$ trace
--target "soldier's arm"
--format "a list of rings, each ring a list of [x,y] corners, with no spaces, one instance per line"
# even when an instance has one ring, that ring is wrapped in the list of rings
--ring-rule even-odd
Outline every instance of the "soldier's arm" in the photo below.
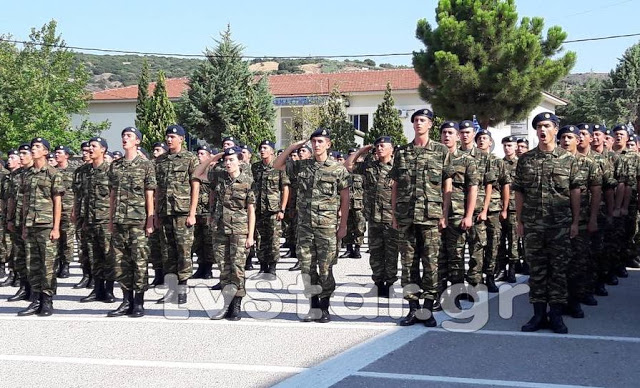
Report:
[[[486,218],[491,199],[491,195],[493,186],[492,184],[487,184],[485,187],[485,196],[483,206],[481,213],[478,217],[482,220],[486,220]],[[484,214],[484,219],[483,217]]]
[[[510,198],[510,184],[505,184],[502,186],[501,195],[501,203],[502,201],[501,207],[502,211],[506,213],[508,209]]]
[[[473,212],[474,212],[477,199],[478,189],[478,185],[473,185],[468,188],[468,190],[466,199],[465,218],[472,220]]]
[[[253,245],[254,241],[255,219],[255,205],[253,204],[248,204],[247,206],[248,224],[248,233],[246,243],[246,248],[250,248]]]
[[[60,236],[60,226],[62,206],[62,194],[57,194],[53,196],[53,226],[52,230],[50,234],[50,239],[53,241],[58,240]]]
[[[518,236],[523,237],[524,237],[524,230],[522,218],[522,213],[524,200],[523,193],[519,191],[516,191],[515,194],[516,214],[517,228],[517,232]]]
[[[273,167],[278,170],[284,171],[286,167],[286,162],[289,155],[295,150],[301,147],[308,142],[306,140],[302,140],[288,146],[281,154],[277,156],[274,162]]]
[[[597,219],[600,207],[601,200],[602,194],[602,186],[591,186],[590,189],[591,194],[590,207],[590,212],[589,223],[593,225],[597,225]],[[595,230],[592,231],[595,232]]]
[[[111,233],[113,233],[113,226],[115,215],[115,191],[112,187],[110,190],[109,197],[109,219],[108,228]]]
[[[580,188],[575,188],[570,190],[570,200],[572,215],[572,223],[571,227],[570,238],[574,238],[578,233],[578,227],[580,215]]]
[[[439,226],[441,230],[447,228],[447,223],[449,212],[451,205],[452,182],[452,178],[448,178],[444,180],[442,189],[443,191],[442,196],[443,194],[442,213],[443,215],[440,221]]]
[[[155,206],[154,199],[154,190],[145,190],[145,205],[147,217],[145,228],[146,230],[147,237],[153,232],[154,228],[155,209],[154,204]]]
[[[352,154],[345,160],[344,165],[350,173],[353,172],[355,162],[359,157],[367,152],[373,148],[373,145],[366,145],[357,150],[356,152]]]
[[[397,184],[394,180],[392,183],[391,200],[392,223],[392,226],[395,230],[397,227],[397,221],[395,216],[397,199]]]
[[[195,214],[196,214],[198,202],[199,192],[201,182],[197,179],[192,179],[190,182],[191,189],[190,196],[190,202],[189,213],[187,219],[187,226],[192,226],[196,224]]]
[[[337,233],[337,238],[340,240],[346,236],[347,228],[347,223],[349,211],[350,198],[349,191],[349,187],[346,187],[340,191],[340,214],[342,215],[340,218],[340,224]]]
[[[288,203],[290,190],[290,186],[288,185],[284,185],[281,193],[280,210],[283,214],[286,210],[286,208]]]
[[[218,162],[218,160],[225,154],[222,152],[215,155],[211,155],[207,161],[198,164],[195,169],[192,175],[192,179],[197,179],[202,181],[207,179],[207,176],[209,169],[213,165]]]

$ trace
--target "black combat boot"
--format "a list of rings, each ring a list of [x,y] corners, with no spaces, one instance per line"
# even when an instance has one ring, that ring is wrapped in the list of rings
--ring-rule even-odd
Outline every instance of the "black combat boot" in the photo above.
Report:
[[[104,292],[102,301],[105,303],[113,303],[117,300],[116,299],[113,293],[114,285],[114,281],[110,280],[112,281],[105,281]]]
[[[40,293],[41,305],[40,309],[37,313],[38,316],[51,316],[53,313],[53,308],[52,297],[53,296],[42,293],[41,295]]]
[[[128,315],[133,318],[137,318],[142,317],[145,315],[145,311],[143,306],[144,304],[144,292],[135,292],[135,294],[133,298],[133,307],[131,311]]]
[[[301,266],[301,264],[300,260],[297,260],[293,267],[289,268],[289,271],[295,271],[300,270]]]
[[[640,268],[640,256],[637,256],[629,260],[628,264],[627,262],[627,267],[632,268]]]
[[[12,284],[10,285],[13,287],[18,287],[20,283],[20,278],[18,273],[15,273],[14,275],[14,279]]]
[[[105,280],[97,278],[94,281],[94,287],[88,296],[80,299],[80,303],[85,303],[97,301],[103,301],[105,293]]]
[[[375,282],[375,286],[377,289],[377,296],[380,298],[388,298],[388,290],[386,287],[384,282]]]
[[[417,300],[410,300],[409,303],[409,312],[406,317],[400,320],[399,323],[400,326],[411,326],[420,321],[416,315],[419,307],[419,301]]]
[[[163,269],[154,269],[154,279],[152,283],[151,282],[150,287],[156,287],[164,284],[164,273]]]
[[[595,295],[600,296],[608,296],[608,292],[605,286],[605,282],[603,281],[599,281],[596,283],[595,292],[594,290]]]
[[[430,316],[425,320],[423,322],[426,327],[435,327],[437,326],[437,322],[435,319],[433,315],[433,310],[434,300],[430,299],[425,299],[423,306],[423,308],[429,312]]]
[[[505,281],[508,283],[512,283],[510,284],[516,283],[517,279],[516,278],[516,264],[512,262],[508,264],[508,269]]]
[[[321,315],[319,319],[316,320],[316,322],[321,323],[327,323],[331,320],[329,311],[330,303],[330,299],[329,297],[319,298],[319,306],[321,311]]]
[[[530,275],[530,268],[527,262],[525,261],[523,261],[522,266],[522,274],[525,275]]]
[[[255,270],[254,269],[252,262],[252,258],[251,255],[247,255],[247,256],[244,269],[247,271],[251,270]]]
[[[393,298],[395,295],[393,288],[393,283],[386,282],[385,285],[386,290],[385,293],[387,298]]]
[[[230,321],[237,321],[241,319],[240,312],[241,314],[241,305],[242,297],[235,296],[231,302],[230,307],[227,313],[225,318]]]
[[[431,311],[442,311],[443,309],[441,303],[442,295],[443,294],[439,292],[433,302],[432,309]],[[425,302],[426,304],[426,299]]]
[[[86,288],[90,280],[91,275],[90,274],[88,270],[84,265],[82,268],[82,277],[80,281],[71,288],[75,289]]]
[[[5,287],[10,286],[14,283],[15,277],[15,272],[11,270],[9,273],[9,274],[4,281],[0,282],[0,287]]]
[[[514,266],[516,274],[522,274],[523,265],[522,264],[524,261],[520,258],[515,262],[515,266]]]
[[[206,263],[205,266],[204,276],[203,279],[208,280],[213,278],[212,269],[213,264],[211,263]]]
[[[172,303],[174,304],[178,302],[178,294],[176,289],[174,288],[169,288],[163,297],[156,301],[156,304],[168,303]]]
[[[495,275],[495,281],[506,281],[507,275],[507,266],[505,265],[499,268]]]
[[[89,289],[93,289],[95,286],[95,281],[96,279],[91,275],[87,284],[85,288]]]
[[[572,298],[570,298],[567,305],[566,310],[567,314],[574,318],[578,319],[583,318],[585,316],[580,304],[576,299]]]
[[[41,294],[37,292],[33,292],[31,296],[31,302],[27,308],[22,310],[17,313],[18,316],[26,316],[33,315],[39,312],[40,310],[42,301]]]
[[[178,282],[178,292],[177,303],[179,304],[183,304],[187,303],[187,280],[183,280]]]
[[[129,290],[125,290],[123,287],[122,292],[123,296],[123,300],[119,307],[115,310],[111,311],[106,315],[109,317],[118,317],[130,314],[133,308],[133,291]]]
[[[218,283],[214,285],[211,288],[210,286],[210,290],[216,290],[214,291],[221,290],[222,290],[221,282],[218,282]]]
[[[293,243],[291,246],[290,244],[289,250],[288,252],[281,256],[281,258],[297,258],[296,247],[295,243],[294,245]]]
[[[359,244],[355,244],[352,252],[350,256],[348,257],[353,258],[361,258],[360,246]]]
[[[310,299],[310,309],[309,311],[302,319],[303,322],[310,322],[315,321],[321,318],[322,314],[320,310],[320,300],[318,296],[312,296]]]
[[[233,305],[232,307],[235,296],[235,294],[228,293],[222,292],[223,300],[224,300],[224,304],[221,310],[216,314],[210,317],[211,320],[220,320],[224,318],[226,318],[229,313],[229,311],[234,307]]]
[[[619,281],[614,270],[611,270],[608,275],[606,280],[606,284],[614,286],[619,284]]]
[[[625,266],[623,264],[616,269],[616,273],[619,278],[628,278],[628,271],[627,271]]]
[[[204,263],[198,263],[198,268],[195,273],[192,274],[191,279],[204,279],[205,265]]]
[[[5,263],[0,263],[0,279],[1,279],[7,276],[7,273],[5,269]]]
[[[498,293],[499,289],[495,283],[494,276],[493,274],[486,274],[485,284],[489,293]]]
[[[549,318],[549,328],[556,333],[563,334],[568,334],[568,329],[564,323],[562,317],[563,304],[550,304],[550,308],[548,316]]]
[[[598,302],[592,294],[588,294],[588,295],[581,299],[579,302],[588,306],[597,306],[598,304]]]
[[[60,268],[57,278],[69,278],[70,274],[69,267],[69,263],[65,262],[62,262]]]
[[[337,257],[342,258],[346,258],[351,257],[351,256],[353,253],[353,245],[351,244],[346,244],[346,251],[342,254]]]
[[[523,327],[522,325],[521,331],[526,332],[534,332],[548,327],[547,312],[547,304],[543,302],[537,302],[533,303],[534,315]]]
[[[258,274],[268,273],[268,264],[266,262],[262,261],[260,263],[260,268],[258,272]]]
[[[7,299],[8,302],[11,302],[25,300],[29,300],[30,295],[29,288],[29,283],[25,280],[20,280],[19,287],[19,288],[15,294]]]
[[[273,280],[274,280],[277,278],[276,273],[277,267],[276,269],[277,264],[276,262],[272,262],[268,264],[266,273],[269,274],[269,278]]]

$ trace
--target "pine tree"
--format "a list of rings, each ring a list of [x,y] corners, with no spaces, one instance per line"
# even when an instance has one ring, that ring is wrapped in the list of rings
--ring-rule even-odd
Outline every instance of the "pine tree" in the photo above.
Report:
[[[590,78],[582,85],[578,86],[578,90],[573,90],[564,96],[568,101],[568,105],[559,107],[555,112],[560,118],[563,124],[595,123],[602,124],[606,122],[612,122],[606,118],[607,109],[603,109],[608,105],[603,89],[603,82],[594,78]]]
[[[378,106],[374,113],[373,122],[373,127],[365,134],[364,141],[365,144],[372,144],[379,136],[391,136],[394,144],[404,144],[408,142],[404,134],[402,122],[399,116],[398,111],[394,105],[394,100],[391,94],[391,87],[390,83],[387,83],[387,87],[382,101]]]
[[[604,81],[603,88],[603,100],[609,102],[602,107],[610,121],[608,124],[613,125],[616,123],[632,123],[637,133],[640,129],[640,93],[637,92],[640,90],[640,43],[632,46],[626,50],[615,69],[610,72],[609,79]]]
[[[436,114],[451,120],[469,119],[474,113],[483,127],[521,118],[527,115],[541,100],[541,92],[549,88],[558,80],[566,75],[575,64],[576,56],[572,51],[559,57],[566,34],[559,26],[550,27],[544,39],[542,35],[544,23],[540,17],[524,18],[517,24],[518,17],[514,0],[439,0],[436,10],[437,28],[433,29],[425,18],[417,22],[416,37],[424,43],[426,49],[413,53],[413,66],[423,81],[419,88],[421,97],[431,103]]]
[[[240,119],[237,125],[232,126],[229,134],[233,135],[242,143],[251,146],[256,151],[263,140],[275,141],[275,132],[272,126],[272,122],[265,120],[261,113],[265,107],[259,106],[264,102],[259,100],[259,96],[264,93],[263,88],[267,88],[265,77],[260,82],[255,85],[248,88],[246,98],[246,108],[240,114]],[[270,105],[272,101],[268,101]]]
[[[147,119],[150,102],[150,97],[148,92],[149,86],[149,68],[148,61],[145,59],[143,63],[140,76],[138,82],[138,91],[136,109],[136,114],[135,125],[144,134],[147,130]]]
[[[159,71],[152,98],[149,104],[146,122],[146,133],[143,132],[143,139],[142,144],[144,148],[151,149],[153,143],[161,141],[165,138],[165,132],[167,127],[176,123],[176,116],[173,105],[169,99],[166,88],[166,79],[163,71]]]
[[[321,117],[320,126],[330,129],[331,133],[331,137],[332,149],[344,152],[351,148],[356,147],[355,138],[355,129],[353,125],[348,119],[344,105],[344,100],[337,87],[335,87],[330,94],[327,101],[321,110]]]

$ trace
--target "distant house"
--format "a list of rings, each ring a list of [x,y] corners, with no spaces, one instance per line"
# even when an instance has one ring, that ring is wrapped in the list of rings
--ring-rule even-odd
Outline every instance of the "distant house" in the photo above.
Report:
[[[287,146],[290,137],[287,129],[292,127],[296,108],[321,105],[333,88],[337,87],[345,98],[346,111],[358,135],[355,139],[361,143],[361,136],[371,128],[375,110],[382,100],[387,83],[391,84],[395,104],[403,121],[405,135],[409,139],[413,139],[413,130],[409,119],[414,110],[430,106],[421,99],[417,90],[421,81],[418,75],[411,69],[388,70],[319,74],[268,75],[269,88],[274,97],[274,105],[276,109],[275,131],[278,147]],[[111,128],[102,134],[112,145],[112,149],[120,149],[120,129],[134,124],[137,93],[137,85],[126,87],[94,92],[88,108],[88,119],[92,121],[101,121],[107,119],[111,122]],[[535,114],[546,110],[554,112],[557,106],[567,105],[565,101],[548,93],[543,92],[540,104],[528,114],[527,119],[520,122],[502,123],[491,129],[497,142],[503,137],[511,134],[528,138],[535,144],[534,132],[529,123]],[[188,87],[186,78],[167,79],[167,91],[170,99],[175,102]],[[82,117],[74,117],[74,125],[81,123]],[[151,93],[156,84],[150,84]],[[501,154],[501,147],[497,147],[497,153]]]

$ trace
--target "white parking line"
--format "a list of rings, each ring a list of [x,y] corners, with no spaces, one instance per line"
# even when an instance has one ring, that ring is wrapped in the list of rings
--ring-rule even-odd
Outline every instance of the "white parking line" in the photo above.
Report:
[[[609,336],[595,335],[567,334],[562,334],[539,332],[530,332],[508,331],[481,330],[473,333],[474,334],[497,335],[532,337],[543,337],[557,339],[572,339],[589,340],[608,341],[621,342],[640,343],[640,338],[636,337]]]
[[[533,388],[583,388],[584,386],[530,382],[518,381],[494,380],[488,379],[464,378],[444,376],[418,375],[408,374],[383,373],[373,372],[355,372],[354,376],[373,378],[417,381],[451,383],[478,385],[500,386]]]

